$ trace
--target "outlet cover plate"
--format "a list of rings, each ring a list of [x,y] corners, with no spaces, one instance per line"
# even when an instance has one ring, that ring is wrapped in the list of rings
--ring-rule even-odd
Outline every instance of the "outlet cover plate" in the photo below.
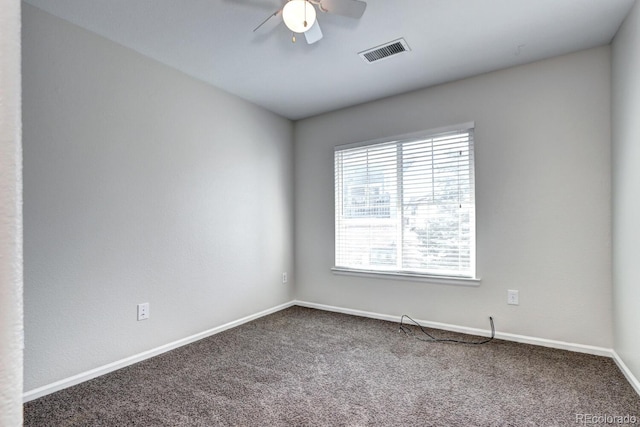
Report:
[[[149,303],[142,303],[137,305],[137,319],[138,321],[145,320],[149,318]]]

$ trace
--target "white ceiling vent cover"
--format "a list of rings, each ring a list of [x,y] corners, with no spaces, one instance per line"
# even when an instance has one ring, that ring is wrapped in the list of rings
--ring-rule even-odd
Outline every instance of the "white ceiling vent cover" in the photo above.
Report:
[[[366,63],[372,63],[401,53],[411,51],[405,39],[401,38],[384,44],[358,53],[358,54]]]

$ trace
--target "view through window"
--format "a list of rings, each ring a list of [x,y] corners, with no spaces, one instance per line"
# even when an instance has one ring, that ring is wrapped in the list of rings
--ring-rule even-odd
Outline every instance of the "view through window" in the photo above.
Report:
[[[422,137],[357,146],[335,147],[335,216],[336,245],[335,260],[337,269],[405,273],[473,278],[475,274],[475,219],[473,129],[467,129],[430,135]]]

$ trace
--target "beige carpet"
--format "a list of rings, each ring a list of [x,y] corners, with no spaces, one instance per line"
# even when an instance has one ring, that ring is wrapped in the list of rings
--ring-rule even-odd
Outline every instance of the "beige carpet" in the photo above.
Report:
[[[225,332],[79,385],[25,404],[25,426],[32,426],[368,426],[584,426],[584,414],[590,414],[592,420],[624,420],[616,417],[634,417],[640,425],[640,399],[611,359],[607,358],[496,340],[483,345],[469,345],[421,342],[399,332],[399,324],[297,307],[293,307]],[[439,331],[429,330],[440,337],[472,339],[478,338]],[[496,330],[501,330],[496,318]]]

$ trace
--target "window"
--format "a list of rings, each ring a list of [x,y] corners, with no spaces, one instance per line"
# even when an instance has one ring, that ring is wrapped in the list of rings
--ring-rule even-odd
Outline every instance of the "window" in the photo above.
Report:
[[[469,124],[460,130],[432,133],[391,141],[335,147],[335,265],[338,270],[468,278],[475,278],[475,221],[473,127]]]

